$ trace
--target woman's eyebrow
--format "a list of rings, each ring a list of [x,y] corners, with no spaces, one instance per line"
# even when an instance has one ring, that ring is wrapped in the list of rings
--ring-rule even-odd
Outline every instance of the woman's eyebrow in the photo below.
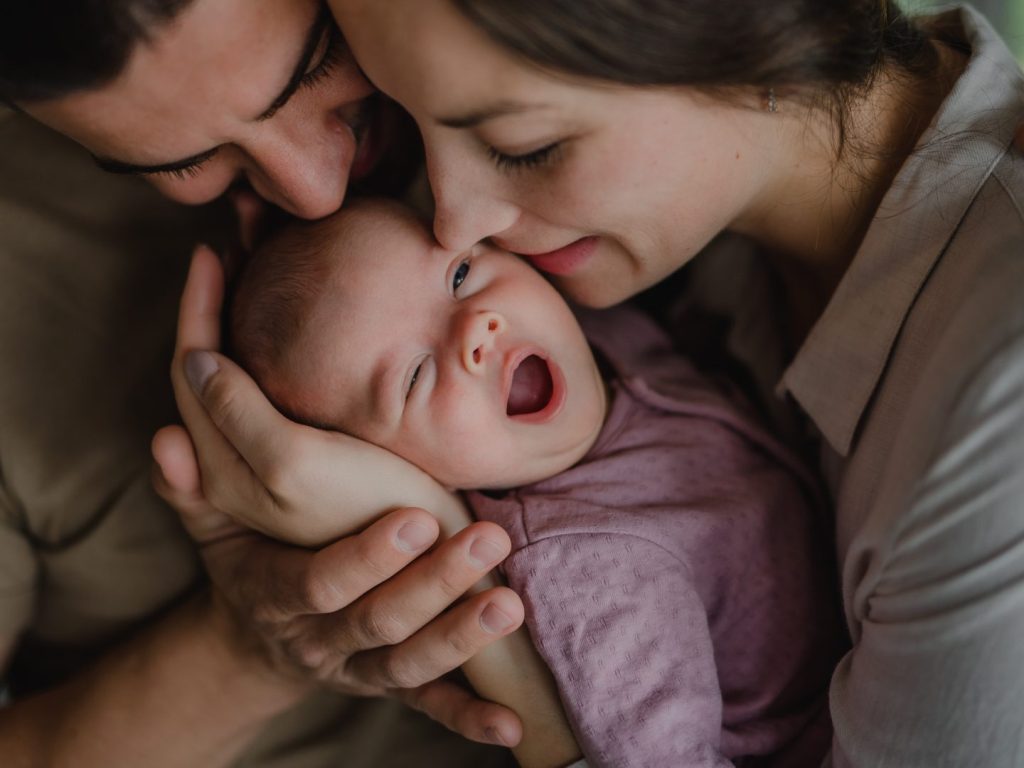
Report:
[[[297,90],[322,39],[327,25],[334,22],[326,5],[318,14],[307,32],[301,52],[284,88],[274,99],[270,106],[253,120],[257,122],[269,119],[288,102]],[[105,157],[94,155],[93,159],[102,170],[117,174],[133,174],[144,175],[160,173],[171,173],[198,165],[211,157],[218,151],[216,147],[180,160],[157,164],[136,164]]]
[[[551,105],[543,104],[533,104],[515,101],[501,101],[461,115],[437,118],[436,122],[442,126],[461,129],[474,127],[486,121],[497,117],[540,109],[547,108]]]

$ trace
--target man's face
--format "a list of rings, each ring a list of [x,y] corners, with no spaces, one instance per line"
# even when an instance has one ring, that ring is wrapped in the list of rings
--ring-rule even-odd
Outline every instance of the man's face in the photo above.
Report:
[[[303,334],[286,359],[284,389],[303,390],[302,402],[323,420],[385,448],[418,465],[441,482],[453,488],[508,488],[551,476],[578,462],[594,442],[605,417],[605,389],[592,354],[569,306],[541,276],[517,257],[482,244],[462,253],[441,249],[422,224],[397,206],[373,202],[339,213],[333,255],[337,262],[329,285],[309,313]]]
[[[378,103],[367,99],[374,91],[358,69],[324,5],[316,0],[195,0],[167,25],[155,28],[152,41],[139,43],[119,77],[109,85],[52,100],[21,105],[32,115],[83,144],[110,170],[141,173],[170,198],[189,203],[207,202],[242,177],[265,199],[295,214],[314,219],[338,209],[350,179],[367,173],[381,152]]]

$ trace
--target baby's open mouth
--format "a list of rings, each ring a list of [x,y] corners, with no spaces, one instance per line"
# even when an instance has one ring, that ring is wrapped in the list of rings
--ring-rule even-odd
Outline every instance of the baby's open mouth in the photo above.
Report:
[[[532,414],[542,411],[551,401],[554,391],[554,383],[548,363],[538,355],[529,355],[521,361],[514,371],[506,409],[507,415],[514,416]]]

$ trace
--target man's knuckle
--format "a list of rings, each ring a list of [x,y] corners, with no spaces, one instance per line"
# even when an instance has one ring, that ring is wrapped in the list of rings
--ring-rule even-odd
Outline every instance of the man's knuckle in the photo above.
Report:
[[[474,638],[462,631],[453,630],[446,634],[445,640],[449,648],[461,659],[466,659],[472,656],[479,650]]]
[[[225,377],[214,374],[205,387],[204,395],[210,415],[216,425],[221,428],[226,424],[237,422],[240,412],[240,406],[238,392]]]
[[[418,687],[423,681],[421,672],[415,664],[396,655],[389,655],[382,660],[381,674],[389,687],[406,689]]]
[[[323,666],[328,654],[327,648],[323,643],[308,637],[300,637],[292,640],[288,645],[288,655],[298,664],[308,669],[319,669]]]
[[[329,613],[337,610],[345,605],[345,598],[329,577],[319,568],[311,567],[306,572],[300,582],[301,596],[302,603],[313,613]]]
[[[361,633],[371,645],[375,647],[395,645],[406,638],[406,633],[403,625],[399,618],[391,612],[378,608],[372,608],[363,612],[359,619]]]
[[[461,579],[461,571],[455,567],[451,565],[439,568],[435,573],[435,582],[442,592],[449,600],[453,600],[465,593],[468,587]]]

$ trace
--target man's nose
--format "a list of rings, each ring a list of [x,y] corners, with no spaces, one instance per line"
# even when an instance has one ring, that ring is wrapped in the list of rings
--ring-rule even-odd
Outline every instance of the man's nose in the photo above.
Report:
[[[296,216],[308,219],[322,218],[338,210],[345,196],[349,175],[356,148],[350,129],[333,114],[297,130],[292,126],[281,125],[261,136],[247,148],[248,161],[245,173],[254,190],[263,197]]]
[[[507,329],[507,322],[501,314],[487,310],[470,310],[462,314],[459,319],[460,348],[459,352],[462,364],[465,370],[473,374],[483,373],[490,364],[496,347],[497,338]]]

